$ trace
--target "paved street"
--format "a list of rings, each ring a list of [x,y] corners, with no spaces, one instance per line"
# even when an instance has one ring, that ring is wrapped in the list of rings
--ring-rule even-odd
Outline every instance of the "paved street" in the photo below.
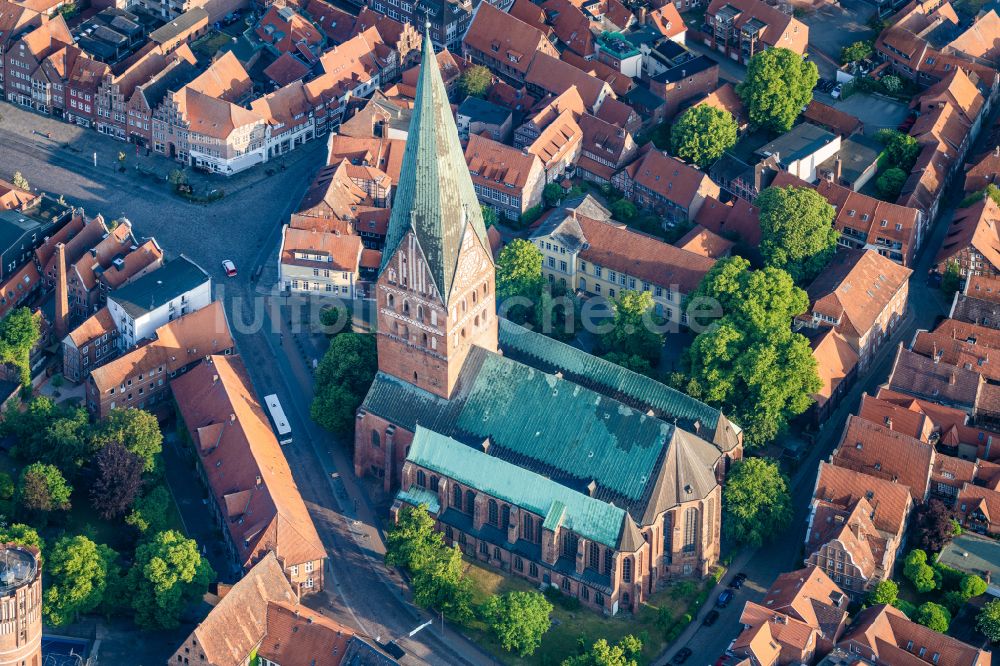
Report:
[[[341,621],[384,641],[404,635],[429,617],[404,598],[406,589],[395,573],[387,570],[381,561],[384,550],[380,528],[364,494],[354,482],[348,443],[336,441],[307,418],[312,391],[311,369],[296,349],[287,311],[278,310],[275,317],[265,311],[270,304],[250,283],[254,269],[271,256],[278,242],[280,226],[300,200],[313,175],[325,162],[325,141],[312,141],[288,156],[285,170],[268,177],[259,167],[230,180],[214,176],[228,196],[208,205],[190,203],[175,196],[162,184],[107,168],[93,169],[92,152],[116,161],[118,151],[135,149],[107,137],[0,103],[0,144],[4,147],[0,169],[4,178],[17,169],[38,189],[64,194],[68,202],[83,206],[91,216],[101,211],[106,217],[128,216],[139,235],[155,235],[170,257],[182,252],[213,275],[217,296],[225,303],[231,327],[259,395],[278,393],[292,426],[296,441],[284,449],[297,483],[330,555],[326,592],[307,602]],[[399,644],[412,653],[403,663],[491,664],[491,660],[474,646],[448,629],[442,641],[440,623]],[[140,158],[144,168],[166,173],[177,165],[161,157]],[[234,260],[240,272],[236,279],[226,279],[219,263],[224,257]],[[31,129],[51,134],[51,139],[31,134]],[[60,147],[71,142],[77,151]],[[286,333],[279,338],[277,325]]]

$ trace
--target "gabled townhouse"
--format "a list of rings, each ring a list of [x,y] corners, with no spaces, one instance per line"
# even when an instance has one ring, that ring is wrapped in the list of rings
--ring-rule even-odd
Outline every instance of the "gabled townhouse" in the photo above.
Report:
[[[473,62],[487,67],[496,74],[514,83],[522,84],[526,82],[528,72],[536,53],[543,53],[557,59],[560,54],[540,30],[497,8],[489,2],[481,2],[476,10],[471,24],[462,41],[462,53]]]
[[[214,500],[211,504],[216,521],[226,537],[227,550],[237,575],[250,571],[259,560],[273,553],[297,594],[302,596],[323,591],[326,551],[297,487],[266,413],[257,396],[241,356],[215,353],[203,354],[205,359],[184,375],[170,382],[179,417],[198,456],[200,475]]]
[[[63,119],[67,122],[89,128],[93,126],[97,116],[99,89],[104,77],[110,74],[110,67],[104,63],[90,58],[82,52],[72,59],[72,66],[64,83],[65,89],[65,96],[63,100]],[[67,47],[66,51],[76,50],[76,47]],[[54,102],[59,98],[53,95]]]
[[[989,651],[976,648],[948,635],[942,634],[910,620],[894,606],[878,605],[863,610],[855,617],[838,643],[838,647],[852,659],[862,658],[877,663],[898,663],[903,660],[915,664],[923,663],[932,666],[939,664],[966,664],[970,666],[989,666],[992,657]]]
[[[422,36],[418,24],[403,20],[398,20],[377,12],[366,6],[362,8],[357,17],[355,32],[361,32],[373,26],[377,30],[383,42],[398,54],[398,61],[395,68],[387,67],[383,76],[383,81],[394,81],[400,76],[403,70],[414,65],[419,61]]]
[[[304,84],[300,81],[296,81],[273,92],[252,101],[250,106],[252,111],[264,119],[268,126],[265,142],[268,160],[285,154],[315,137],[315,120],[313,106],[306,94]]]
[[[114,137],[120,140],[134,142],[145,123],[147,131],[150,120],[148,115],[137,116],[130,105],[137,88],[152,81],[170,67],[177,60],[184,59],[191,65],[195,64],[195,57],[188,46],[185,45],[168,55],[163,55],[158,48],[151,49],[143,54],[133,63],[122,72],[105,71],[95,95],[95,126],[98,132]]]
[[[107,298],[109,311],[116,326],[119,330],[122,349],[128,349],[145,339],[153,336],[157,328],[179,317],[206,307],[212,302],[211,279],[205,271],[182,255],[162,265],[158,270],[110,293]]]
[[[1000,350],[1000,334],[997,330],[970,323],[945,318],[934,331],[918,330],[910,349],[914,352],[951,365],[974,369],[990,381],[1000,381],[1000,362],[990,358],[995,350]]]
[[[1000,64],[1000,17],[994,9],[979,13],[966,30],[956,37],[944,47],[943,52],[958,55],[972,62],[996,66]]]
[[[119,332],[106,305],[70,331],[62,341],[63,375],[70,382],[79,383],[85,380],[92,370],[112,360],[122,353],[118,340]]]
[[[982,375],[974,368],[968,369],[943,362],[938,358],[925,356],[907,349],[901,343],[885,387],[895,392],[905,394],[922,400],[939,404],[965,413],[969,422],[977,418],[986,390],[989,386]]]
[[[708,197],[720,197],[720,188],[703,172],[647,144],[640,150],[640,157],[630,165],[613,176],[612,185],[622,191],[625,196],[641,208],[651,209],[662,216],[664,228],[695,219],[702,205]]]
[[[822,383],[820,389],[810,396],[815,403],[811,409],[812,423],[818,425],[826,421],[839,404],[857,376],[859,356],[847,338],[832,328],[819,328],[816,334],[809,337],[812,356],[816,362],[817,374]]]
[[[16,308],[28,302],[40,292],[42,287],[42,281],[37,268],[33,262],[29,262],[16,271],[0,284],[0,320]]]
[[[50,219],[36,214],[38,209],[45,206],[47,197],[43,197],[41,202],[34,208],[14,210],[0,210],[0,280],[6,280],[21,267],[31,261],[37,248],[45,243],[47,237],[55,233],[70,219],[71,213],[61,215],[56,219]]]
[[[546,114],[546,120],[551,119],[534,140],[524,147],[526,151],[538,157],[541,161],[545,175],[546,183],[561,182],[564,176],[572,175],[582,150],[583,140],[583,133],[577,121],[577,115],[571,110],[567,108],[553,117]]]
[[[885,202],[852,190],[848,187],[823,179],[817,185],[811,185],[784,171],[779,171],[770,185],[774,187],[813,187],[834,207],[836,214],[834,225],[841,234],[838,244],[846,248],[874,250],[880,254],[904,266],[912,265],[916,251],[922,242],[928,218],[917,208]]]
[[[643,125],[643,119],[633,107],[618,99],[606,97],[602,103],[600,108],[595,116],[601,120],[623,129],[633,134],[637,133]]]
[[[840,587],[818,567],[813,566],[779,575],[760,603],[747,601],[740,617],[743,628],[730,649],[736,656],[745,658],[756,664],[782,665],[814,662],[829,653],[847,626],[848,618],[847,607],[849,599]]]
[[[859,370],[865,370],[883,343],[889,339],[905,315],[908,302],[910,269],[899,265],[873,251],[839,248],[831,262],[806,290],[811,303],[809,311],[798,317],[795,322],[796,328],[833,327],[845,337],[859,356]]]
[[[546,214],[531,238],[542,254],[544,277],[550,282],[560,282],[571,289],[591,295],[614,299],[624,290],[649,292],[652,297],[656,314],[671,322],[686,323],[686,316],[682,308],[684,297],[693,292],[715,263],[714,259],[669,245],[658,239],[632,230],[612,220],[610,212],[588,195],[582,198],[573,200]]]
[[[525,149],[518,149],[479,135],[470,135],[465,152],[465,157],[478,200],[483,205],[489,206],[506,220],[519,220],[525,211],[540,204],[542,200],[542,191],[546,183],[545,170],[539,157]]]
[[[139,146],[150,148],[154,145],[153,137],[154,113],[164,101],[183,88],[197,77],[199,73],[196,67],[193,54],[187,55],[190,51],[186,45],[171,53],[178,54],[177,59],[171,62],[160,72],[156,74],[148,81],[137,85],[126,106],[126,114],[127,140]]]
[[[307,230],[283,226],[278,258],[279,282],[286,292],[312,294],[353,300],[363,295],[359,277],[363,248],[361,236],[328,231]]]
[[[897,431],[851,414],[837,448],[829,459],[832,465],[848,469],[906,486],[915,503],[925,502],[930,492],[930,482],[935,452],[933,446]]]
[[[966,279],[964,287],[955,294],[949,314],[949,318],[979,325],[987,328],[1000,329],[1000,278],[981,276],[972,276]]]
[[[588,75],[607,83],[614,95],[624,97],[637,86],[633,77],[608,64],[604,60],[596,59],[587,59],[570,51],[564,51],[561,56],[561,60]],[[638,66],[638,61],[633,65]]]
[[[0,0],[0,94],[6,100],[4,79],[5,71],[5,53],[20,35],[33,30],[48,21],[48,16],[24,5],[7,0]]]
[[[954,507],[961,523],[964,528],[980,534],[984,534],[994,537],[1000,534],[1000,492],[993,488],[984,487],[967,481],[962,487],[956,498]]]
[[[98,419],[106,418],[111,410],[136,408],[158,411],[170,400],[169,385],[173,379],[214,354],[232,354],[235,344],[232,338],[222,303],[217,301],[166,322],[155,329],[146,343],[124,351],[121,355],[91,370],[86,377],[86,408]],[[116,320],[120,344],[126,332]]]
[[[1000,144],[992,150],[987,152],[968,163],[965,168],[964,192],[969,193],[981,191],[988,185],[1000,183]]]
[[[770,48],[779,47],[787,49],[804,56],[808,42],[809,28],[799,20],[760,0],[713,0],[706,11],[704,21],[706,32],[705,44],[740,63],[746,63],[756,54]]]
[[[966,208],[957,210],[936,258],[937,270],[942,274],[952,266],[957,267],[962,280],[975,276],[1000,277],[1000,234],[997,227],[1000,222],[1000,207],[989,196],[985,196],[979,201]]]
[[[319,60],[323,73],[305,84],[305,93],[314,106],[317,128],[323,132],[337,127],[344,117],[348,102],[353,97],[365,97],[381,86],[386,69],[399,68],[398,54],[384,42],[376,28],[368,28],[345,42],[327,51]]]
[[[940,433],[933,419],[921,409],[919,405],[914,403],[905,405],[864,393],[857,414],[861,418],[876,424],[882,424],[887,428],[904,434],[924,442],[931,443]]]
[[[567,49],[585,58],[593,58],[596,54],[596,46],[597,36],[592,32],[591,20],[584,12],[580,4],[575,4],[567,0],[545,0],[540,6],[563,50]]]
[[[548,94],[558,96],[572,86],[576,87],[587,111],[597,113],[606,97],[614,97],[614,92],[608,83],[587,73],[566,61],[540,50],[533,56],[524,80],[528,90],[539,99]]]
[[[74,40],[62,15],[58,15],[33,30],[23,33],[5,49],[3,54],[4,84],[5,97],[7,101],[46,113],[51,113],[53,95],[61,96],[63,81],[53,81],[42,68],[42,64],[47,58],[61,49],[73,44]]]
[[[660,7],[647,10],[643,18],[640,11],[639,22],[643,25],[652,27],[656,32],[671,41],[681,44],[685,44],[687,28],[675,4],[671,3],[663,3]]]
[[[577,173],[582,179],[601,184],[609,183],[616,172],[632,161],[638,151],[638,147],[629,131],[586,113],[580,116],[578,123],[583,133],[583,139],[580,156],[577,162]]]
[[[536,106],[525,118],[521,125],[517,127],[514,134],[513,145],[518,148],[523,148],[531,145],[550,124],[564,112],[569,111],[573,119],[577,120],[585,111],[585,106],[579,92],[575,86],[571,86],[559,95],[546,97],[538,102]]]

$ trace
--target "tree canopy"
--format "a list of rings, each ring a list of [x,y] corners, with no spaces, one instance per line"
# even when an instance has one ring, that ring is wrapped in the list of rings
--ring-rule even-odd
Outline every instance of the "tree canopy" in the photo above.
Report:
[[[645,291],[622,290],[612,304],[614,315],[611,330],[601,337],[601,347],[607,353],[622,353],[638,356],[652,365],[658,365],[664,342],[664,335],[658,330],[661,325],[660,319],[655,315],[652,293]]]
[[[977,616],[976,621],[977,629],[987,637],[990,641],[995,642],[1000,641],[1000,600],[995,599],[986,603]]]
[[[134,498],[131,509],[125,520],[126,524],[132,525],[141,533],[162,531],[167,528],[169,509],[173,500],[167,488],[162,484],[158,484],[143,496]]]
[[[522,657],[531,655],[541,643],[541,639],[551,625],[550,614],[553,609],[552,604],[538,591],[514,591],[501,595],[495,595],[487,601],[483,613],[490,630],[498,639],[502,647],[509,652],[516,652]]]
[[[486,67],[479,65],[473,65],[465,70],[460,77],[459,82],[459,87],[461,92],[466,95],[480,98],[485,97],[492,83],[493,76],[491,71]]]
[[[738,543],[758,547],[788,525],[792,517],[791,501],[787,477],[782,474],[774,461],[763,458],[746,458],[734,463],[727,477],[723,491],[724,529]]]
[[[757,199],[755,203],[759,208],[762,233],[761,252],[767,265],[784,270],[790,274],[797,284],[806,285],[819,274],[832,258],[835,252],[839,234],[832,224],[836,211],[821,194],[809,187],[768,187]]]
[[[671,150],[676,157],[706,168],[716,161],[727,150],[736,144],[738,129],[736,121],[728,111],[703,104],[688,109],[674,124],[671,133]]]
[[[536,307],[540,300],[543,282],[542,275],[542,253],[532,242],[522,239],[515,239],[503,248],[498,257],[496,267],[496,291],[498,308],[501,315],[519,324],[524,324],[535,321]]]
[[[14,365],[18,370],[22,386],[29,387],[31,383],[30,364],[30,353],[40,337],[40,326],[38,320],[28,307],[18,307],[0,321],[0,362]]]
[[[0,528],[0,543],[12,543],[23,546],[27,546],[37,548],[41,553],[44,544],[43,540],[35,528],[21,523],[14,523],[4,528]]]
[[[55,466],[42,463],[34,463],[25,467],[21,472],[17,495],[18,503],[22,509],[30,513],[47,513],[52,511],[69,509],[72,488]]]
[[[874,588],[868,594],[867,599],[868,605],[891,605],[896,601],[899,589],[897,584],[889,578],[878,582]]]
[[[744,258],[732,257],[718,261],[688,300],[688,311],[692,326],[711,325],[696,337],[686,356],[687,380],[682,386],[688,394],[721,408],[744,429],[745,441],[751,446],[762,446],[785,428],[789,419],[805,411],[813,401],[811,397],[821,386],[811,348],[804,337],[791,331],[792,318],[806,311],[809,303],[806,293],[795,285],[787,272],[771,267],[755,271]],[[694,306],[706,301],[721,306],[722,317],[711,322],[700,321]]]
[[[19,171],[14,171],[11,182],[14,186],[20,189],[28,191],[31,189],[30,184],[26,177]]]
[[[156,458],[162,450],[163,437],[156,417],[149,412],[139,409],[112,409],[106,418],[101,420],[94,428],[93,438],[96,449],[113,442],[119,443],[129,452],[139,457],[143,464],[143,471],[149,472],[154,469]]]
[[[873,54],[873,44],[869,41],[856,41],[849,45],[842,48],[841,55],[841,64],[847,64],[857,62],[865,59],[869,57]]]
[[[913,549],[907,556],[904,562],[904,576],[912,582],[916,590],[921,593],[929,592],[936,588],[935,574],[934,570],[927,562],[928,558],[926,552],[920,549]]]
[[[954,538],[954,525],[952,521],[952,513],[946,505],[939,500],[933,499],[931,501],[916,508],[915,534],[917,538],[917,545],[921,548],[933,553],[938,552]]]
[[[90,502],[101,518],[107,520],[124,515],[129,509],[142,487],[143,460],[115,440],[101,448],[95,458],[96,473],[90,491]]]
[[[201,597],[207,589],[215,574],[207,560],[203,559],[194,540],[186,538],[178,532],[171,530],[158,533],[137,547],[135,553],[135,561],[129,572],[129,580],[136,623],[145,628],[173,628],[178,625],[180,616],[187,604]]]
[[[925,602],[918,607],[914,621],[932,630],[940,633],[944,633],[948,630],[952,618],[950,613],[944,606],[931,602]]]
[[[488,205],[482,204],[480,205],[483,218],[484,224],[487,229],[497,224],[499,219],[495,208]]]
[[[638,214],[638,211],[635,205],[627,199],[622,198],[610,204],[609,209],[612,215],[613,219],[627,223],[635,219]]]
[[[887,201],[895,202],[898,198],[908,178],[908,174],[898,167],[891,167],[877,177],[876,185],[881,197]]]
[[[564,660],[561,666],[638,666],[638,659],[642,650],[642,641],[632,635],[626,635],[616,644],[612,645],[605,639],[598,639],[587,652]]]
[[[770,48],[753,56],[747,66],[746,79],[735,88],[746,106],[750,122],[755,126],[768,128],[778,132],[787,132],[803,109],[812,99],[812,91],[818,81],[818,71],[815,64],[806,60],[800,55],[786,48]]]
[[[898,168],[908,174],[912,170],[921,149],[920,145],[915,138],[895,129],[883,129],[877,135],[880,141],[884,144],[886,156],[890,165]]]
[[[43,609],[47,622],[55,626],[74,621],[78,615],[93,611],[103,600],[109,566],[117,555],[107,546],[96,544],[85,536],[61,537],[51,549],[45,568],[46,580]]]
[[[959,587],[959,591],[964,598],[968,600],[986,593],[988,586],[986,582],[979,576],[972,574],[966,574],[961,579]]]
[[[555,182],[552,182],[545,185],[543,189],[543,198],[547,206],[554,207],[559,204],[560,200],[564,197],[564,191],[560,184]]]
[[[332,339],[329,348],[320,362],[315,375],[315,394],[310,411],[313,420],[323,427],[334,432],[343,433],[353,432],[355,414],[373,380],[378,367],[375,335],[350,332],[345,332]]]

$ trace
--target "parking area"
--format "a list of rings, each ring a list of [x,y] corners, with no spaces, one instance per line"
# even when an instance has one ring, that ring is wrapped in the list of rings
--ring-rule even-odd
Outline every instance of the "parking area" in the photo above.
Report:
[[[875,10],[873,5],[861,0],[842,0],[838,5],[826,5],[799,18],[809,27],[809,50],[820,71],[821,76],[831,77],[839,62],[840,53],[842,48],[856,41],[875,38],[874,32],[867,24]]]
[[[832,105],[839,110],[852,115],[860,119],[864,125],[864,133],[869,136],[875,135],[879,130],[887,128],[898,128],[910,113],[907,106],[899,102],[882,97],[863,93],[855,93],[846,99],[834,100],[827,95],[817,94],[819,101]]]

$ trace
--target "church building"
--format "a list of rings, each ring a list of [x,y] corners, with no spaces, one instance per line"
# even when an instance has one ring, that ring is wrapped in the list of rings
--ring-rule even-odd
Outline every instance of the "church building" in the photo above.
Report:
[[[422,63],[401,171],[376,288],[379,371],[356,417],[355,472],[373,479],[393,503],[393,515],[405,504],[426,504],[449,543],[459,544],[465,555],[531,581],[556,586],[589,608],[610,614],[634,611],[662,583],[680,576],[705,576],[717,561],[720,547],[721,484],[730,461],[742,456],[742,431],[719,411],[651,379],[497,317],[495,269],[479,205],[430,40],[425,35]]]

